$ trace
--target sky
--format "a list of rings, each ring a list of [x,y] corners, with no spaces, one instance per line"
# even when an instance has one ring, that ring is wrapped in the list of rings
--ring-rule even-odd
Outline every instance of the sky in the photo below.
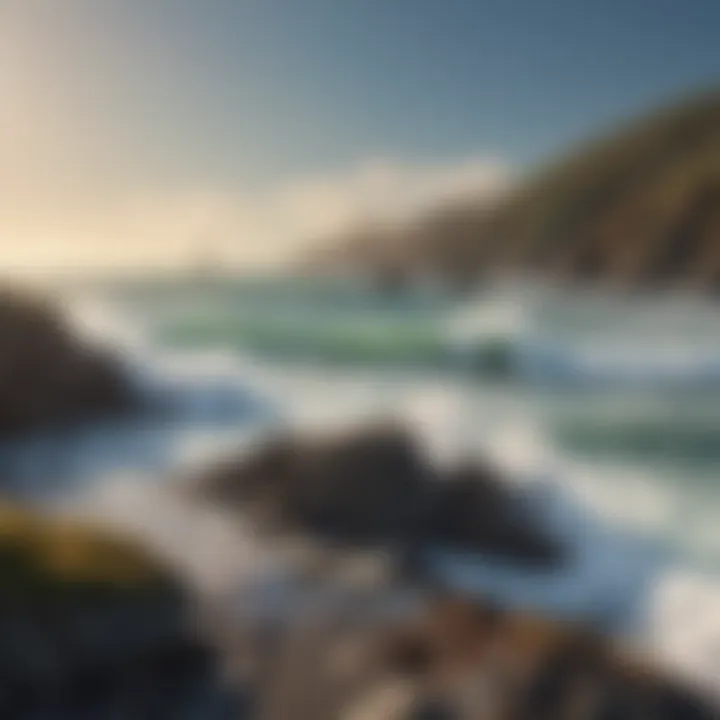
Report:
[[[397,217],[463,192],[491,198],[528,169],[631,116],[720,81],[720,3],[716,0],[157,0],[0,0],[0,266],[16,268],[112,265],[146,266],[189,263],[207,251],[241,266],[270,263],[295,255],[316,238],[337,233],[366,217]]]

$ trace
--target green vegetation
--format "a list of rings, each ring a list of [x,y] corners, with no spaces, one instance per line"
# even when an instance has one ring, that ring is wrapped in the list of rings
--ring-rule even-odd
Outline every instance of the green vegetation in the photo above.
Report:
[[[85,594],[114,594],[120,591],[141,592],[161,590],[171,587],[169,576],[153,558],[141,548],[102,529],[70,520],[41,515],[7,503],[0,503],[0,602],[11,602],[15,600],[53,601]]]
[[[685,102],[619,128],[614,134],[581,148],[559,162],[536,170],[493,210],[470,201],[447,206],[420,219],[398,236],[366,235],[361,243],[340,243],[346,250],[329,254],[331,264],[337,260],[382,272],[432,270],[458,280],[478,278],[500,272],[531,272],[543,276],[608,282],[630,286],[678,285],[710,290],[720,287],[720,88],[695,95]]]

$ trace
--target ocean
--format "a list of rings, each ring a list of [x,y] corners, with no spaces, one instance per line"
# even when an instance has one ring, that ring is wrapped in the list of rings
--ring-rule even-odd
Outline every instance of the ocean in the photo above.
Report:
[[[279,426],[333,428],[390,416],[409,424],[439,464],[472,453],[492,458],[569,540],[576,554],[569,568],[550,577],[440,553],[437,562],[451,584],[566,617],[578,616],[641,638],[669,664],[720,688],[720,309],[714,301],[687,296],[605,296],[601,292],[504,285],[459,294],[428,283],[402,289],[380,289],[354,278],[319,279],[278,277],[147,277],[67,284],[58,291],[80,330],[98,335],[119,348],[146,392],[171,401],[171,413],[67,434],[38,437],[0,449],[0,459],[19,492],[36,501],[55,503],[139,526],[201,573],[233,574],[247,561],[247,549],[220,547],[235,537],[223,524],[180,512],[171,521],[157,490],[225,452],[240,452],[259,436]],[[229,553],[234,571],[217,564]]]

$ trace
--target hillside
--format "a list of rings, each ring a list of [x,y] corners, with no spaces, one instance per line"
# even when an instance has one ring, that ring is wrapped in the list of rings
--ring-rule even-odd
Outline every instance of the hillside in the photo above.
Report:
[[[321,263],[402,275],[419,271],[437,273],[456,280],[469,280],[499,273],[529,272],[543,276],[608,282],[632,286],[683,285],[710,290],[720,286],[720,89],[709,91],[624,125],[607,137],[588,144],[558,162],[531,172],[500,204],[490,209],[484,204],[464,201],[432,211],[399,231],[361,231],[339,240],[321,259]]]

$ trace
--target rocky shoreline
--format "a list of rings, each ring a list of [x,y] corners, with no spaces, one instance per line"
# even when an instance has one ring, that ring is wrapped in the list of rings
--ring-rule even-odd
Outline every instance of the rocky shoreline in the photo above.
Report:
[[[220,464],[199,478],[192,490],[203,500],[255,519],[259,537],[281,539],[299,547],[308,540],[313,548],[282,577],[260,575],[232,597],[218,644],[234,672],[255,694],[256,717],[266,720],[402,719],[443,718],[462,720],[503,717],[519,720],[570,720],[631,718],[709,720],[720,716],[704,691],[664,673],[656,660],[589,625],[515,610],[441,586],[428,571],[423,552],[431,546],[442,543],[465,552],[545,573],[563,565],[569,554],[512,491],[499,474],[481,466],[454,468],[442,475],[425,463],[410,437],[396,427],[378,426],[334,437],[273,439],[245,458]]]
[[[300,573],[280,580],[261,579],[243,588],[216,637],[229,677],[252,694],[252,718],[267,720],[421,720],[432,718],[467,720],[501,717],[517,720],[584,720],[588,719],[715,720],[720,712],[704,689],[663,670],[656,659],[585,624],[549,620],[536,614],[508,610],[491,602],[426,587],[410,588],[391,579],[381,582],[326,574],[310,578]]]
[[[303,537],[311,539],[310,562],[290,559],[275,577],[257,559],[257,566],[213,602],[144,543],[83,523],[29,512],[7,504],[0,514],[0,606],[3,610],[0,626],[0,713],[9,718],[193,718],[213,720],[420,720],[430,718],[465,720],[504,717],[513,720],[712,720],[720,716],[702,691],[668,677],[652,659],[624,647],[591,627],[512,610],[439,587],[392,558],[392,548],[378,553],[377,534],[355,534],[340,541],[308,524]],[[354,479],[388,483],[372,461]],[[294,538],[272,522],[257,537]],[[342,487],[348,474],[333,466],[334,483]],[[333,488],[325,486],[318,499],[333,500]],[[481,556],[493,543],[471,550]],[[359,437],[346,435],[341,443],[353,443]],[[354,527],[378,529],[364,521]]]
[[[257,556],[242,579],[233,578],[217,597],[204,595],[167,555],[142,536],[0,502],[0,717],[12,720],[156,720],[491,720],[714,720],[720,716],[701,691],[668,677],[655,663],[592,628],[514,611],[440,586],[427,556],[437,546],[544,574],[564,565],[573,554],[494,467],[477,461],[441,470],[433,465],[410,434],[396,425],[376,425],[322,437],[291,433],[268,438],[248,454],[220,461],[200,472],[179,491],[188,507],[217,509],[233,522],[250,526]],[[10,441],[37,430],[121,415],[137,405],[121,363],[71,332],[54,309],[42,302],[9,293],[0,298],[0,338],[6,351],[0,366],[0,438]],[[276,576],[262,566],[260,547],[267,542],[288,550]],[[193,543],[192,513],[182,517],[179,529]],[[152,511],[140,522],[153,523]]]

